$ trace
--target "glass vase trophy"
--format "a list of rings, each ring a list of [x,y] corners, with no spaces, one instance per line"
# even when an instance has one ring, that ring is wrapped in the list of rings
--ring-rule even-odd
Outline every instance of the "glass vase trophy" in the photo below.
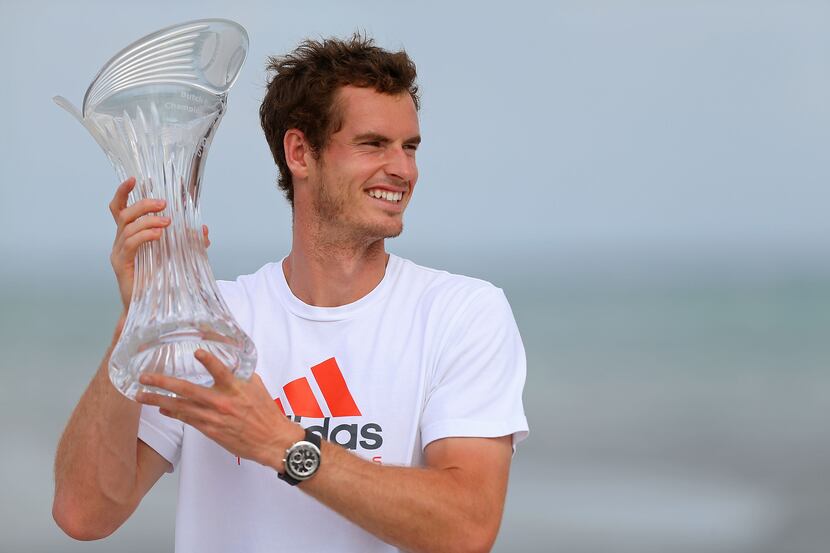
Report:
[[[61,96],[54,101],[74,115],[96,140],[111,161],[121,182],[134,175],[137,182],[129,198],[129,205],[145,198],[166,199],[164,214],[172,220],[159,239],[141,245],[137,253],[132,300],[121,336],[110,358],[109,375],[116,388],[131,399],[142,389],[172,395],[167,391],[143,386],[137,381],[141,373],[162,373],[209,387],[214,380],[193,355],[199,347],[213,353],[239,378],[249,378],[256,365],[256,352],[252,341],[239,327],[219,293],[208,259],[200,227],[199,192],[208,149],[225,110],[228,91],[235,81],[247,55],[248,35],[242,26],[229,20],[211,19],[185,23],[157,31],[129,45],[105,64],[85,93],[81,112]]]

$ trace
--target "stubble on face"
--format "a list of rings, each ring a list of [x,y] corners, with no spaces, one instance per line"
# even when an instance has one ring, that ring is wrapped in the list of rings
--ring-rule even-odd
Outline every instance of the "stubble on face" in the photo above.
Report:
[[[368,244],[376,241],[399,236],[403,230],[403,223],[401,219],[394,220],[390,217],[389,222],[385,224],[375,221],[361,220],[358,215],[349,209],[349,194],[354,192],[349,187],[347,182],[340,182],[336,177],[326,176],[325,163],[322,157],[318,160],[320,180],[315,188],[316,194],[312,197],[317,229],[325,234],[328,238],[327,242],[338,243]],[[356,198],[356,200],[365,200],[365,198]]]

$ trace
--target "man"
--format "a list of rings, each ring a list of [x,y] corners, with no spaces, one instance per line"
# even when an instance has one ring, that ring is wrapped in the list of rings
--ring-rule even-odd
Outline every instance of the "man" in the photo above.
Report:
[[[521,401],[525,372],[524,350],[503,292],[486,282],[421,267],[385,252],[384,238],[397,236],[418,175],[415,157],[420,138],[415,67],[404,52],[388,53],[357,34],[349,40],[306,41],[287,57],[271,59],[272,78],[261,108],[262,125],[280,172],[280,184],[293,208],[293,244],[288,256],[234,282],[219,282],[222,294],[238,322],[257,344],[257,372],[249,382],[236,380],[217,358],[200,349],[195,356],[215,378],[210,389],[159,375],[144,375],[141,382],[176,392],[177,398],[142,392],[135,403],[121,396],[107,380],[107,356],[69,421],[57,453],[54,518],[70,536],[95,540],[110,534],[123,523],[162,474],[180,469],[176,548],[179,552],[316,551],[489,551],[495,541],[502,514],[513,447],[528,434]],[[169,220],[154,215],[164,204],[148,200],[126,207],[133,179],[121,184],[110,207],[119,226],[112,258],[125,307],[129,304],[135,251],[140,244],[158,238]]]

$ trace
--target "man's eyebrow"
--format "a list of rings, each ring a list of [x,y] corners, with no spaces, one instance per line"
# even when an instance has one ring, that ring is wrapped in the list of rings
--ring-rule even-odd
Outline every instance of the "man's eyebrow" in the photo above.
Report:
[[[391,141],[389,138],[377,133],[373,132],[368,132],[356,136],[354,139],[355,142],[373,141],[386,143]]]
[[[356,136],[353,140],[355,142],[374,141],[383,143],[387,143],[391,142],[391,139],[385,136],[375,132],[368,132]],[[417,135],[404,140],[404,144],[420,144],[421,140],[421,135]]]

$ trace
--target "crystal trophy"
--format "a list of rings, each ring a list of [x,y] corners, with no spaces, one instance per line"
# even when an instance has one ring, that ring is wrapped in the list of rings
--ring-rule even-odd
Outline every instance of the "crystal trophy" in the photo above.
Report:
[[[217,288],[200,229],[199,192],[208,149],[225,110],[228,91],[235,81],[247,55],[248,37],[244,28],[231,20],[207,19],[180,24],[157,31],[127,46],[104,65],[85,93],[81,112],[64,98],[55,96],[55,102],[76,117],[103,149],[121,181],[135,175],[137,181],[128,201],[130,205],[145,198],[166,199],[164,214],[172,219],[158,240],[142,244],[138,250],[131,302],[122,332],[109,360],[109,376],[115,387],[130,399],[143,390],[174,396],[168,391],[139,384],[138,379],[141,373],[160,373],[210,387],[214,380],[193,355],[199,347],[216,355],[238,378],[249,379],[256,365],[255,345],[235,321]]]

